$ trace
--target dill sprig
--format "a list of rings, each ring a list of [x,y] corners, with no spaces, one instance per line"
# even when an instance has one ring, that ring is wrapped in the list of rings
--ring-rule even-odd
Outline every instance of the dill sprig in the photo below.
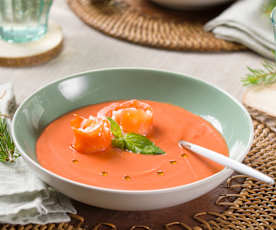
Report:
[[[0,117],[0,162],[14,162],[20,155],[17,150],[16,151],[15,145],[10,135],[7,124],[6,118]]]
[[[247,73],[246,77],[241,80],[242,81],[244,86],[261,85],[266,85],[271,84],[276,82],[276,63],[270,62],[264,62],[263,64],[263,68],[257,69],[252,68],[247,66],[249,73]]]

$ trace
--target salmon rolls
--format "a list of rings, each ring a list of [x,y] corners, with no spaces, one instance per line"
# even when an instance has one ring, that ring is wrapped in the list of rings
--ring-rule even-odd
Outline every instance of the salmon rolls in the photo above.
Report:
[[[90,115],[88,119],[75,114],[75,118],[71,122],[71,127],[74,133],[73,147],[79,152],[87,154],[104,151],[108,149],[111,145],[112,136],[110,129],[110,124],[108,120],[104,118],[96,118]]]
[[[135,133],[146,136],[150,133],[153,128],[153,112],[151,106],[143,102],[133,99],[135,100],[131,100],[121,103],[114,103],[104,108],[98,112],[98,117],[109,117],[116,121],[122,128],[123,132],[128,133]]]

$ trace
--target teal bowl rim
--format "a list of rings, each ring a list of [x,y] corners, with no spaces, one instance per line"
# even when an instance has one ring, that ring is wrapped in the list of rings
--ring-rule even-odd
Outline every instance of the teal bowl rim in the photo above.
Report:
[[[251,117],[248,112],[242,104],[235,98],[230,94],[224,90],[219,88],[212,84],[205,81],[192,76],[186,76],[185,74],[178,72],[174,72],[160,69],[137,67],[113,67],[111,68],[103,68],[76,73],[54,81],[50,82],[34,91],[32,94],[25,99],[23,101],[17,109],[14,115],[12,122],[12,126],[11,133],[17,149],[18,149],[24,159],[28,161],[29,163],[34,165],[37,169],[41,170],[45,173],[57,179],[73,185],[82,187],[86,189],[91,189],[99,191],[112,193],[133,195],[137,194],[147,194],[158,193],[156,194],[166,193],[172,191],[178,191],[188,187],[192,188],[195,187],[202,182],[206,181],[211,178],[215,177],[219,174],[231,173],[234,171],[231,169],[226,167],[222,170],[210,176],[192,183],[167,188],[146,190],[131,190],[113,189],[102,187],[90,185],[71,180],[67,178],[61,176],[44,168],[37,162],[30,158],[28,154],[23,151],[20,145],[17,141],[15,133],[15,121],[21,109],[24,105],[27,102],[38,92],[43,89],[49,86],[66,80],[75,78],[87,73],[94,73],[106,71],[123,70],[127,71],[132,70],[144,72],[144,71],[148,71],[173,75],[178,78],[186,78],[200,82],[217,90],[229,97],[232,100],[240,107],[247,117],[249,122],[250,130],[250,135],[248,143],[244,152],[237,160],[242,161],[248,153],[253,142],[254,136],[254,128],[253,123]]]

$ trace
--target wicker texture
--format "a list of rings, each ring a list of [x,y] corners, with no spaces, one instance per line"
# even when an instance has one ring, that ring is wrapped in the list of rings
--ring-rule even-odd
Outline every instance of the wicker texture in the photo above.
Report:
[[[34,224],[22,225],[0,224],[0,230],[85,230],[84,226],[83,228],[84,218],[82,217],[74,214],[70,214],[72,220],[70,223],[50,224],[42,225]]]
[[[147,0],[113,0],[111,3],[107,0],[67,0],[68,4],[75,13],[78,16],[87,24],[100,31],[110,36],[143,45],[154,47],[174,50],[197,51],[238,51],[247,49],[244,46],[218,39],[211,33],[204,31],[203,27],[206,22],[220,13],[221,9],[192,12],[180,12],[166,9],[159,7]]]

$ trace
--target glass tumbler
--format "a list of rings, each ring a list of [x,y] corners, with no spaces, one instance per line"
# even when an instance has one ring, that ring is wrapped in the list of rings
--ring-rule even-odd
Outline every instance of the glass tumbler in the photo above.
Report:
[[[49,11],[51,7],[53,0],[0,0],[0,38],[6,41],[11,42],[18,43],[29,42],[40,38],[47,32],[48,26],[48,19]]]
[[[276,42],[276,7],[272,10],[271,15],[271,19],[273,27],[274,37]]]

